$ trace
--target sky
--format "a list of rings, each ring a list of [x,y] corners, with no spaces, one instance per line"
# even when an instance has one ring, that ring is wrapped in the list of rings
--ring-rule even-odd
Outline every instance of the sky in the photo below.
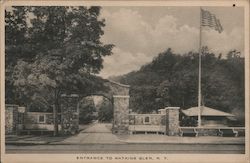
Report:
[[[104,58],[104,66],[99,75],[105,78],[112,76],[122,75],[132,71],[138,70],[141,66],[152,61],[154,57],[168,48],[171,48],[174,53],[181,54],[187,53],[190,51],[198,52],[199,47],[200,7],[170,7],[166,6],[134,7],[106,6],[102,7],[101,16],[105,21],[104,34],[101,39],[105,43],[111,43],[116,46],[112,49],[113,55]],[[221,52],[224,57],[231,50],[235,49],[239,51],[243,54],[244,48],[244,10],[240,7],[203,7],[203,9],[207,10],[216,16],[220,21],[223,27],[223,32],[219,33],[213,29],[203,28],[202,31],[202,46],[208,46],[209,50],[217,55]]]

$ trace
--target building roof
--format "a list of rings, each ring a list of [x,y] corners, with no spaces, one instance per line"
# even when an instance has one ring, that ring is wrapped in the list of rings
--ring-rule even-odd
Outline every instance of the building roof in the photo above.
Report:
[[[219,116],[232,117],[235,115],[221,111],[214,109],[204,106],[201,106],[201,116]],[[181,111],[187,116],[198,116],[199,111],[198,107],[191,107],[191,108],[184,110]]]

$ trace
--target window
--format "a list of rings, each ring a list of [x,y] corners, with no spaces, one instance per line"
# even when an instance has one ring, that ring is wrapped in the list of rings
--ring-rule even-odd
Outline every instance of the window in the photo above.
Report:
[[[148,116],[146,117],[144,117],[144,124],[150,124],[150,117]]]
[[[39,115],[38,118],[38,123],[45,123],[45,115]]]

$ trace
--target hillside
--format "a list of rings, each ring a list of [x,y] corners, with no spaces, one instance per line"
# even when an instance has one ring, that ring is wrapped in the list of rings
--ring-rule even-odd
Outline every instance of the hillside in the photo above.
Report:
[[[141,67],[140,70],[131,72],[122,76],[112,77],[112,80],[115,80],[125,84],[131,85],[130,96],[131,94],[130,102],[130,106],[133,111],[144,113],[150,113],[166,106],[178,106],[184,109],[194,106],[197,106],[198,82],[198,54],[196,53],[190,52],[186,54],[178,55],[173,53],[170,48],[159,54],[152,62]],[[202,103],[207,106],[220,110],[233,113],[240,119],[244,120],[244,59],[235,50],[228,52],[227,57],[222,58],[220,54],[217,58],[215,54],[203,49],[202,64]]]

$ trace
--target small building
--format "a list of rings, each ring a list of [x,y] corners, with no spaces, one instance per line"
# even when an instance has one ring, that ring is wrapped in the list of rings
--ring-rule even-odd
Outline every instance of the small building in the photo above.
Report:
[[[209,107],[203,106],[201,106],[201,126],[210,127],[217,127],[228,126],[230,120],[235,120],[235,116],[232,114],[218,110]],[[181,110],[181,116],[182,126],[197,126],[198,115],[199,113],[199,108],[197,107],[192,107],[190,108],[185,110]]]

